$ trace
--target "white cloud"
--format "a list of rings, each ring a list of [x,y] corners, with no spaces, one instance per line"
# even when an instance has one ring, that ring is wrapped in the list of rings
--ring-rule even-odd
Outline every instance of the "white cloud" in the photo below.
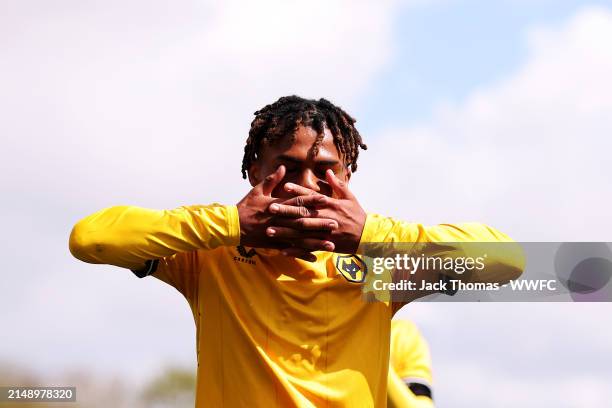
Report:
[[[434,303],[418,302],[405,307],[400,313],[402,317],[414,320],[429,343],[432,350],[434,393],[440,406],[467,407],[479,406],[490,407],[540,407],[545,406],[566,407],[599,406],[609,399],[609,384],[612,378],[609,367],[612,362],[612,331],[608,330],[603,322],[610,306],[593,303],[505,303],[501,304],[483,303]]]
[[[554,241],[607,240],[612,226],[608,204],[612,198],[609,176],[612,124],[612,46],[612,13],[604,9],[593,8],[582,11],[561,27],[532,30],[529,35],[530,55],[526,62],[514,73],[498,83],[481,88],[459,103],[440,106],[429,123],[406,129],[389,129],[386,134],[370,143],[372,151],[363,154],[362,173],[355,177],[361,192],[374,185],[381,191],[397,191],[397,201],[389,200],[387,196],[368,195],[370,206],[413,220],[426,220],[430,222],[480,220],[500,226],[518,240],[549,240]]]
[[[442,373],[443,380],[449,383],[460,381],[462,390],[459,395],[447,395],[439,399],[440,405],[447,405],[460,408],[477,406],[488,407],[517,407],[536,408],[543,407],[578,408],[588,406],[605,406],[609,398],[609,386],[612,376],[601,376],[577,375],[571,372],[568,366],[568,372],[559,372],[554,375],[543,377],[536,377],[528,375],[523,377],[519,375],[509,379],[504,375],[504,367],[492,368],[485,368],[480,364],[466,361],[456,366],[447,366]],[[460,387],[456,387],[453,391],[458,391]]]
[[[32,2],[5,2],[0,13],[0,99],[2,150],[0,181],[3,189],[0,217],[3,227],[2,247],[11,255],[4,258],[0,321],[12,330],[3,336],[0,357],[24,359],[38,368],[56,372],[62,365],[85,365],[105,371],[119,370],[141,375],[169,360],[194,362],[193,323],[183,298],[154,280],[139,281],[126,271],[82,264],[71,258],[66,246],[70,228],[78,218],[105,206],[124,203],[163,208],[192,203],[236,202],[249,186],[240,177],[241,157],[253,111],[285,94],[296,93],[311,97],[325,96],[350,108],[361,95],[371,77],[387,62],[391,51],[391,28],[397,1],[323,1],[195,2],[135,1]]]
[[[284,94],[296,93],[315,97],[324,96],[350,106],[365,88],[365,84],[389,58],[394,1],[310,2],[306,8],[303,2],[270,0],[265,2],[184,3],[178,10],[162,2],[135,2],[122,9],[123,2],[85,5],[38,12],[14,2],[2,17],[8,27],[2,50],[3,69],[1,110],[10,113],[2,124],[4,151],[2,182],[16,190],[27,181],[30,189],[43,189],[50,199],[82,200],[98,191],[97,198],[132,199],[158,197],[161,186],[168,195],[198,201],[202,199],[235,199],[233,183],[240,183],[239,168],[241,152],[253,111]],[[228,172],[201,182],[203,175],[217,173],[220,167]],[[7,170],[22,167],[19,177],[8,176]],[[209,193],[195,190],[194,186],[205,186]]]
[[[499,228],[519,241],[608,241],[612,223],[609,213],[612,191],[609,176],[612,124],[612,11],[588,7],[560,26],[535,28],[526,35],[531,50],[525,63],[505,79],[476,90],[463,101],[440,106],[429,122],[410,128],[389,129],[384,136],[371,142],[371,151],[363,155],[360,173],[354,179],[362,196],[367,198],[369,206],[405,219],[430,223],[468,221],[483,221]],[[416,320],[432,345],[436,386],[441,405],[458,406],[521,407],[605,405],[609,397],[612,332],[601,320],[610,313],[609,304],[438,304],[424,303],[407,306],[400,315]],[[371,185],[378,191],[395,191],[395,196],[366,194]]]

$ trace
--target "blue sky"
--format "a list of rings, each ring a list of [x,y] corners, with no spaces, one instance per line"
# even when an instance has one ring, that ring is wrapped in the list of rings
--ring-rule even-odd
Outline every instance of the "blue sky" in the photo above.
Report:
[[[612,6],[612,1],[542,0],[509,0],[497,1],[452,0],[427,2],[415,5],[404,5],[394,17],[393,38],[394,55],[390,62],[370,83],[365,96],[358,106],[356,114],[364,134],[375,134],[382,128],[421,122],[428,118],[434,106],[441,101],[458,102],[474,89],[492,83],[510,73],[525,60],[528,49],[525,36],[527,31],[534,26],[559,24],[584,6]]]

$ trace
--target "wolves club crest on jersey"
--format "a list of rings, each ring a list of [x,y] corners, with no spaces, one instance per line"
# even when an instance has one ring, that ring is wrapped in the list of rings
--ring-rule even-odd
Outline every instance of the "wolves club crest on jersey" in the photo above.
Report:
[[[364,282],[367,272],[367,267],[365,263],[362,259],[355,255],[341,255],[336,258],[336,268],[349,282],[360,283]]]

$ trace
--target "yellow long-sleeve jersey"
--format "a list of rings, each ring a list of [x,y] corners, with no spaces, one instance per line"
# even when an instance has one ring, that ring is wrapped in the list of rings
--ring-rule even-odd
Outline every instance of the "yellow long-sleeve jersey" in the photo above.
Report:
[[[404,320],[393,320],[391,324],[390,359],[388,381],[388,408],[430,408],[434,406],[432,398],[432,380],[431,359],[427,343],[414,323]],[[420,386],[425,386],[420,389],[428,390],[430,394],[414,392],[409,386]]]
[[[198,359],[196,405],[216,407],[293,407],[382,407],[386,405],[391,318],[394,310],[389,303],[363,300],[361,282],[352,281],[339,271],[337,259],[343,254],[316,251],[317,261],[313,263],[283,256],[276,250],[243,248],[239,246],[240,227],[237,207],[214,204],[181,207],[173,210],[154,210],[125,206],[108,208],[87,217],[76,224],[70,236],[70,250],[75,257],[86,262],[110,264],[141,271],[146,263],[156,259],[157,269],[153,275],[173,286],[185,296],[191,308],[196,326]],[[509,241],[508,236],[481,224],[443,225],[428,227],[371,214],[366,219],[362,240],[419,242],[492,241]],[[521,274],[523,259],[503,258],[497,264],[504,272],[504,279]]]

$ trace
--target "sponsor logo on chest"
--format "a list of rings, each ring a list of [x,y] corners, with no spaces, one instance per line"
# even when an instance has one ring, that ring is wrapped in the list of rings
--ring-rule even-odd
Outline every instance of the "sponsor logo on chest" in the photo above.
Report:
[[[256,255],[258,255],[254,248],[252,248],[247,251],[245,247],[241,245],[236,247],[239,256],[234,256],[233,259],[234,262],[239,262],[254,265],[256,265],[256,261],[252,258]]]

